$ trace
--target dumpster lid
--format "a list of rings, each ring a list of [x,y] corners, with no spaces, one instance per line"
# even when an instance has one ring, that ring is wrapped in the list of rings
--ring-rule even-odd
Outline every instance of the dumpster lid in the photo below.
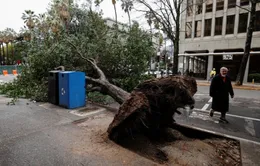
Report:
[[[49,71],[49,73],[57,73],[62,71],[60,70],[51,70],[53,71]]]
[[[61,71],[61,73],[74,73],[76,71]]]

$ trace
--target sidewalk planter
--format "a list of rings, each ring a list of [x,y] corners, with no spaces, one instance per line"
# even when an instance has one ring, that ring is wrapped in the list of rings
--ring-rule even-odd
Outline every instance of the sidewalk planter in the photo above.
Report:
[[[57,105],[59,104],[59,72],[62,72],[57,70],[56,70],[54,71],[49,71],[48,82],[48,99],[49,103],[51,103]]]
[[[81,72],[71,71],[65,71],[63,72],[59,72],[59,105],[66,108],[71,109],[82,107],[83,107],[86,105],[86,101],[85,82],[85,73]]]

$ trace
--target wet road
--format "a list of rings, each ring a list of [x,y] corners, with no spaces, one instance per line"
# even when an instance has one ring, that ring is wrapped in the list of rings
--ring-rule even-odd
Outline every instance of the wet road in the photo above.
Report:
[[[230,124],[223,124],[218,121],[220,114],[216,113],[214,114],[213,118],[209,117],[209,111],[211,107],[212,100],[208,93],[208,87],[198,87],[198,91],[194,97],[196,102],[194,110],[187,115],[187,112],[183,112],[188,116],[179,116],[175,118],[177,122],[186,125],[188,125],[211,131],[228,135],[238,138],[245,139],[258,142],[260,143],[260,91],[239,90],[235,89],[235,98],[230,100],[230,109],[227,115],[227,118]]]
[[[7,166],[50,165],[101,165],[108,164],[106,160],[102,160],[98,155],[96,156],[89,153],[83,156],[80,151],[73,151],[75,146],[81,147],[89,138],[85,129],[80,128],[72,123],[75,120],[82,118],[63,110],[49,110],[38,106],[25,100],[20,100],[15,106],[7,106],[8,99],[0,96],[0,165]],[[226,124],[218,123],[219,114],[215,114],[211,119],[208,114],[211,104],[211,100],[208,94],[208,87],[199,87],[198,92],[195,96],[196,103],[194,111],[190,113],[189,117],[181,116],[175,118],[177,122],[187,125],[213,132],[225,134],[229,136],[240,138],[260,143],[260,91],[235,90],[235,99],[230,101],[230,111],[227,118],[230,123]],[[11,77],[4,77],[3,81],[8,81],[12,79]]]

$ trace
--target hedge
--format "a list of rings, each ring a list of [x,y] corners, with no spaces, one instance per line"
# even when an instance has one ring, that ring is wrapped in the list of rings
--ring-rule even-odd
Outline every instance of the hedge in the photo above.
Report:
[[[260,83],[260,73],[255,73],[253,74],[249,74],[248,79],[249,82],[252,82],[253,78],[255,83],[256,82]]]

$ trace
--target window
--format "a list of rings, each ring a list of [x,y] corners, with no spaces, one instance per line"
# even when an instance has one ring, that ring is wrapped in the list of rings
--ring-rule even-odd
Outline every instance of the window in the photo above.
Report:
[[[191,38],[192,28],[192,22],[186,22],[186,26],[185,29],[186,27],[185,32],[185,38]]]
[[[195,21],[195,37],[201,37],[201,31],[202,25],[202,21],[201,20],[199,21]]]
[[[203,1],[201,0],[196,0],[196,6],[195,4],[196,10],[196,14],[201,14],[202,12],[202,7]]]
[[[226,34],[233,34],[234,33],[234,29],[235,15],[229,15],[231,16],[227,16],[226,32]]]
[[[211,36],[211,19],[206,19],[205,22],[205,29],[204,36]]]
[[[187,16],[192,16],[193,12],[193,0],[187,0]]]
[[[240,0],[240,6],[244,6],[249,5],[249,0]]]
[[[216,10],[218,11],[219,10],[223,10],[224,8],[224,0],[217,0],[216,5]]]
[[[240,14],[239,17],[239,22],[238,33],[245,33],[247,30],[248,14],[249,13],[242,13],[244,14]]]
[[[219,17],[215,19],[215,35],[221,35],[222,33],[222,27],[223,17]]]
[[[206,12],[212,12],[213,6],[213,0],[207,0],[206,3]]]
[[[257,11],[256,14],[255,26],[254,31],[260,31],[260,11]]]
[[[236,7],[236,0],[228,0],[228,8],[232,8]]]

